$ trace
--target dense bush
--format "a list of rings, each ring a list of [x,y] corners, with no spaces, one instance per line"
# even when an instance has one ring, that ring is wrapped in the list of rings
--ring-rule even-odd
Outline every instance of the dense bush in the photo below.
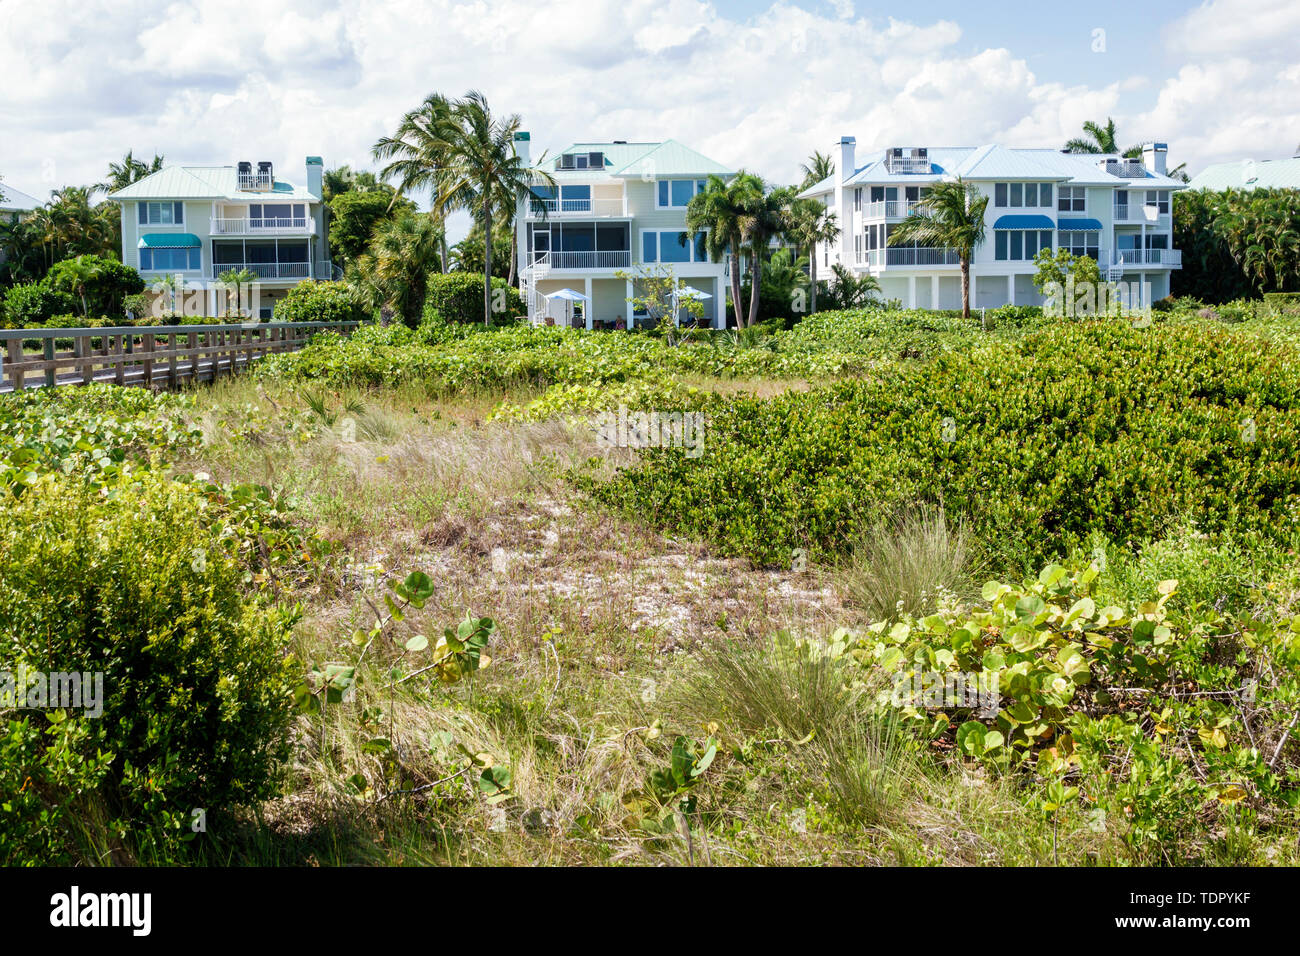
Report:
[[[74,297],[67,293],[53,289],[41,283],[28,283],[13,286],[5,292],[0,317],[5,328],[26,328],[40,326],[53,316],[70,313],[79,305]]]
[[[986,348],[892,368],[873,379],[762,401],[740,401],[713,418],[704,456],[689,461],[675,451],[654,451],[599,494],[673,528],[715,540],[724,550],[783,565],[796,547],[825,557],[839,553],[868,516],[884,508],[924,501],[941,502],[1013,566],[1035,564],[1099,530],[1113,540],[1156,538],[1179,516],[1193,517],[1206,531],[1250,531],[1285,541],[1300,519],[1300,464],[1295,437],[1300,427],[1300,370],[1295,349],[1215,329],[1187,326],[1136,329],[1117,321],[1060,327],[1026,337],[1014,348]]]
[[[1172,291],[1178,295],[1190,295],[1214,304],[1266,292],[1300,292],[1300,250],[1296,224],[1300,219],[1300,192],[1294,189],[1214,190],[1176,191],[1173,200],[1173,245],[1182,251],[1182,268],[1171,272]]]
[[[303,282],[289,290],[283,299],[275,304],[275,321],[292,322],[322,322],[365,321],[369,315],[359,296],[344,282]]]
[[[0,510],[0,642],[5,660],[37,672],[103,673],[102,716],[71,710],[66,718],[81,725],[66,759],[105,769],[94,792],[111,816],[131,819],[129,840],[134,849],[162,849],[188,833],[193,808],[221,809],[266,798],[274,792],[277,771],[287,752],[291,679],[284,648],[291,619],[244,601],[244,566],[218,532],[207,498],[197,489],[144,471],[102,493],[75,476],[48,475],[28,485],[26,493]],[[50,789],[23,805],[30,814],[88,794],[61,792],[54,754],[24,744],[7,758],[22,762],[5,779],[46,781]],[[59,725],[40,726],[41,712],[24,706],[17,717],[30,718],[27,730],[9,727],[21,741],[36,726],[45,740],[57,745]],[[110,754],[106,769],[97,766]]]
[[[88,267],[92,274],[85,284],[85,314],[124,317],[124,301],[127,296],[141,294],[146,286],[138,271],[116,259],[88,255],[56,263],[41,282],[48,287],[69,294],[80,310],[82,304],[75,269]]]
[[[425,313],[436,312],[448,323],[483,323],[484,283],[482,273],[454,272],[443,274],[431,274],[428,279],[425,307]],[[493,323],[500,324],[511,322],[526,311],[517,289],[506,284],[504,280],[493,276]]]

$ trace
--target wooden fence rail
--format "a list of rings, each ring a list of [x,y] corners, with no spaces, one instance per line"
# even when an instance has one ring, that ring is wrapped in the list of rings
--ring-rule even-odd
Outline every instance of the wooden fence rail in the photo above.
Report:
[[[331,331],[348,334],[360,326],[358,322],[254,322],[239,324],[46,329],[42,328],[0,330],[0,393],[32,387],[108,382],[123,385],[173,388],[185,382],[211,381],[220,374],[233,372],[266,355],[300,349],[318,332]],[[70,340],[72,348],[64,351],[55,350],[57,340]],[[26,343],[36,342],[40,351],[36,356],[26,351]]]

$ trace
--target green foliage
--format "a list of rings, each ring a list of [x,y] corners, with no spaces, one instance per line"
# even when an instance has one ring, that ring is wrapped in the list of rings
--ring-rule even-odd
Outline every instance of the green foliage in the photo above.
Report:
[[[443,273],[428,276],[425,312],[437,312],[446,323],[483,323],[484,280],[482,275],[463,272]],[[517,289],[494,276],[492,295],[492,319],[494,323],[510,320],[526,311]]]
[[[1061,326],[1023,338],[1013,349],[979,349],[921,364],[899,364],[871,379],[764,401],[739,401],[713,416],[703,456],[688,461],[673,450],[655,450],[598,493],[605,500],[765,563],[787,565],[793,548],[806,548],[810,558],[835,556],[874,512],[920,501],[944,502],[950,515],[965,517],[974,535],[1012,567],[1037,563],[1097,531],[1122,540],[1156,537],[1182,514],[1193,518],[1208,531],[1251,532],[1284,541],[1300,515],[1300,470],[1292,450],[1300,419],[1300,372],[1294,350],[1249,337],[1189,326],[1139,329],[1116,321]]]
[[[1097,262],[1088,256],[1076,256],[1063,246],[1054,252],[1049,248],[1040,249],[1033,259],[1037,271],[1032,280],[1036,288],[1041,294],[1051,284],[1063,290],[1071,279],[1076,286],[1089,282],[1095,287],[1101,285],[1102,279]]]
[[[1182,268],[1171,273],[1173,294],[1193,296],[1210,303],[1220,303],[1262,292],[1300,292],[1300,241],[1295,223],[1300,219],[1300,191],[1292,189],[1215,190],[1177,191],[1173,198],[1173,245],[1183,251]]]
[[[51,288],[43,283],[26,283],[13,286],[5,291],[0,316],[4,328],[26,328],[42,326],[51,317],[72,312],[77,305],[74,295]]]
[[[1130,606],[1103,605],[1092,595],[1099,574],[1096,564],[1072,570],[1053,564],[1019,587],[991,581],[982,590],[985,604],[967,612],[947,609],[920,619],[874,624],[863,635],[837,634],[829,651],[864,668],[878,669],[896,681],[875,698],[882,711],[897,708],[922,738],[950,738],[959,759],[977,760],[1001,769],[1025,768],[1046,784],[1043,809],[1055,812],[1077,795],[1125,827],[1125,837],[1139,861],[1192,862],[1202,853],[1208,831],[1230,820],[1238,804],[1255,810],[1293,806],[1300,802],[1298,745],[1288,741],[1288,721],[1300,703],[1300,618],[1269,619],[1221,615],[1210,610],[1172,615],[1169,604],[1179,585],[1175,579],[1158,582],[1153,598]],[[955,687],[955,674],[979,691],[973,695],[917,691],[919,675],[938,675],[927,688]]]
[[[366,250],[378,224],[415,210],[414,205],[407,200],[394,198],[390,190],[352,188],[334,195],[328,200],[329,214],[328,240],[335,260],[344,265],[362,255]]]
[[[361,322],[369,318],[369,313],[355,290],[345,282],[304,282],[290,289],[283,299],[275,304],[275,321],[296,322],[339,322],[348,321]],[[345,192],[339,199],[354,195]]]
[[[77,476],[48,475],[29,486],[23,496],[0,511],[0,646],[5,660],[34,671],[103,673],[102,717],[74,711],[67,719],[85,723],[72,751],[89,765],[113,755],[95,793],[114,814],[132,819],[128,840],[135,849],[164,850],[187,834],[193,808],[223,809],[264,799],[274,793],[279,769],[288,752],[290,670],[283,651],[294,616],[247,603],[243,596],[244,565],[215,528],[213,510],[197,489],[142,471],[99,491]]]
[[[43,282],[48,287],[76,298],[84,295],[85,307],[82,314],[120,317],[124,315],[123,301],[126,296],[143,293],[145,287],[143,279],[137,271],[114,258],[86,255],[56,263],[50,269]]]

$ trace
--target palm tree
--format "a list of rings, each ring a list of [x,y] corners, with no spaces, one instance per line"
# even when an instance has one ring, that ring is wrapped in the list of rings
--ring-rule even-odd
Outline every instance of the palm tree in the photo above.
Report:
[[[839,308],[846,309],[861,308],[869,304],[874,295],[881,292],[881,288],[876,277],[868,273],[856,275],[843,264],[835,263],[832,267],[833,280],[831,290]]]
[[[1104,127],[1093,121],[1084,121],[1083,130],[1088,138],[1078,137],[1068,140],[1063,151],[1070,153],[1099,154],[1120,154],[1116,139],[1116,125],[1113,119],[1109,117]],[[1131,146],[1121,152],[1125,158],[1140,158],[1142,154],[1141,146]]]
[[[739,259],[743,237],[741,196],[747,185],[745,181],[749,175],[742,170],[731,182],[716,174],[709,177],[704,189],[691,198],[686,210],[686,227],[689,233],[705,232],[705,249],[712,262],[719,262],[725,257],[729,257],[730,292],[737,328],[743,328],[745,324],[741,316],[741,304]]]
[[[443,243],[443,233],[431,216],[409,213],[394,220],[385,221],[378,227],[367,252],[357,259],[352,269],[353,283],[373,308],[388,307],[400,314],[404,323],[411,327],[418,326],[422,318],[429,274],[438,268],[440,251]]]
[[[829,155],[814,150],[807,163],[801,164],[800,168],[804,175],[800,187],[801,191],[821,182],[832,175],[835,170],[834,159]]]
[[[807,252],[811,284],[811,312],[817,312],[817,243],[836,241],[840,232],[836,213],[816,199],[794,200],[791,208],[787,234],[799,247]]]
[[[83,315],[88,315],[88,305],[86,293],[87,287],[102,271],[99,265],[88,260],[86,256],[80,255],[75,258],[60,264],[60,279],[62,283],[66,283],[66,291],[71,291],[80,298],[83,309]]]
[[[959,178],[935,183],[914,207],[914,212],[897,225],[887,240],[890,245],[913,242],[935,247],[948,247],[957,250],[960,257],[962,281],[962,306],[964,319],[970,316],[970,262],[976,247],[984,240],[986,232],[985,215],[990,197],[981,194],[974,186]]]
[[[110,163],[108,178],[94,187],[95,191],[111,193],[124,188],[163,168],[164,157],[156,153],[151,163],[147,164],[133,156],[133,151],[128,150],[121,163]]]
[[[218,280],[234,290],[236,311],[242,313],[244,303],[242,299],[243,290],[245,285],[256,281],[257,276],[254,271],[245,267],[238,269],[229,269],[219,274]]]
[[[440,178],[446,164],[445,143],[442,137],[443,126],[451,121],[451,104],[444,95],[433,93],[427,96],[420,106],[404,115],[394,135],[380,138],[371,150],[375,159],[388,161],[379,173],[382,179],[397,178],[398,185],[393,197],[394,205],[403,194],[422,189],[430,189],[433,199],[430,212],[443,236],[440,248],[441,269],[445,272],[448,268],[449,257],[445,241],[445,220],[448,209],[438,203]],[[351,170],[344,166],[339,172],[340,185],[346,184],[352,176]]]
[[[544,198],[532,188],[535,181],[554,188],[555,178],[539,167],[529,167],[515,151],[514,136],[522,122],[518,113],[495,119],[484,94],[471,91],[451,104],[448,113],[434,128],[444,165],[438,177],[437,205],[445,210],[464,209],[472,212],[483,229],[485,253],[484,272],[484,323],[491,325],[491,280],[494,218],[509,196],[511,209],[525,195],[540,200]]]
[[[747,325],[753,326],[757,321],[763,264],[771,238],[784,233],[789,225],[789,209],[795,194],[793,187],[784,187],[768,190],[759,178],[751,175],[752,182],[746,184],[742,201],[742,230],[749,250],[751,287],[749,313]]]

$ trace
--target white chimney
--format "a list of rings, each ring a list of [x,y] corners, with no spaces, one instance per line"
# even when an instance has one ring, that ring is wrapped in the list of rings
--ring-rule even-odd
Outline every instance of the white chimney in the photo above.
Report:
[[[856,171],[855,156],[856,139],[852,136],[842,136],[840,142],[840,161],[837,171],[841,182]]]
[[[513,137],[513,144],[516,155],[520,158],[525,166],[531,166],[530,145],[530,133],[526,131],[516,131]]]
[[[841,136],[839,144],[839,159],[834,174],[834,210],[838,218],[839,227],[839,237],[833,248],[835,262],[846,262],[848,253],[848,237],[853,231],[852,207],[844,186],[845,180],[856,171],[855,153],[856,141],[854,136]]]
[[[1165,176],[1167,172],[1167,143],[1155,142],[1143,146],[1142,151],[1143,165],[1149,171],[1160,176]]]
[[[307,178],[306,189],[312,196],[322,197],[323,169],[323,160],[318,156],[307,156],[306,161],[306,174]]]

